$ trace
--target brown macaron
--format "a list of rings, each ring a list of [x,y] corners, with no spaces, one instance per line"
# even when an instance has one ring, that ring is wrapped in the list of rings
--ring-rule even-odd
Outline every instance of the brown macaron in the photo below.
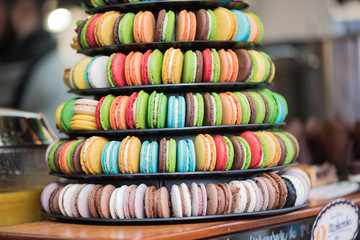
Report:
[[[95,203],[97,211],[101,218],[106,219],[107,219],[111,218],[110,213],[109,206],[110,198],[112,193],[116,188],[116,187],[110,184],[108,184],[101,188],[97,191],[96,196]]]
[[[100,216],[98,212],[97,213],[96,203],[96,199],[98,195],[99,190],[103,187],[102,185],[98,184],[92,189],[92,190],[89,195],[89,210],[92,217],[96,218],[100,218]]]
[[[166,165],[167,147],[167,140],[166,138],[162,138],[160,141],[159,152],[159,172],[166,172]]]
[[[263,123],[267,123],[269,118],[269,114],[270,110],[268,101],[267,100],[261,92],[256,92],[259,94],[263,101],[265,105],[265,117],[263,121]]]
[[[234,149],[234,158],[231,170],[241,170],[244,164],[246,157],[244,146],[242,142],[236,137],[234,136],[232,136],[229,138],[233,145]]]
[[[267,173],[263,173],[263,174],[258,175],[265,180],[263,181],[267,180],[270,181],[270,185],[274,188],[275,192],[269,196],[271,200],[272,196],[274,200],[273,202],[273,206],[271,206],[271,209],[277,209],[280,204],[280,189],[278,184],[277,181],[268,174]],[[270,202],[270,200],[268,201]],[[270,205],[270,203],[268,204]],[[269,186],[268,187],[269,189]]]
[[[253,69],[253,61],[251,56],[246,49],[237,49],[234,51],[238,59],[238,63],[239,68],[238,75],[236,81],[237,82],[247,82],[250,77],[252,73]]]
[[[85,140],[83,140],[77,144],[74,149],[71,156],[71,163],[76,174],[83,174],[86,173],[82,170],[80,160],[80,156],[81,150],[85,142]]]
[[[278,135],[274,134],[275,137],[278,142],[279,142],[281,150],[281,155],[280,160],[279,160],[277,165],[279,166],[283,165],[286,159],[287,151],[287,150],[286,146],[284,142]]]
[[[51,193],[49,200],[49,203],[50,211],[54,214],[58,215],[62,215],[61,210],[60,212],[59,201],[59,197],[61,190],[65,187],[62,185],[58,187]]]
[[[222,184],[218,184],[218,185],[223,191],[225,195],[225,206],[223,214],[230,214],[232,205],[232,195],[231,190],[228,184],[226,183]]]
[[[157,216],[156,212],[154,210],[154,203],[155,193],[156,189],[155,186],[149,186],[146,190],[144,199],[145,203],[145,214],[147,218],[156,218]]]
[[[256,119],[256,114],[257,114],[256,110],[256,106],[254,101],[252,97],[246,92],[242,92],[245,96],[247,99],[249,103],[250,109],[250,117],[249,124],[254,124]]]
[[[279,209],[283,208],[284,204],[285,205],[288,193],[288,190],[286,185],[284,179],[283,179],[277,174],[272,172],[268,172],[267,175],[273,178],[277,183],[279,187],[279,191],[280,195],[279,202],[278,206],[275,208]]]
[[[194,114],[194,97],[193,93],[189,92],[190,93],[186,93],[185,100],[186,98],[186,127],[192,127],[193,125],[195,112]]]
[[[58,173],[63,173],[61,168],[60,165],[59,161],[60,159],[60,153],[63,148],[69,141],[65,141],[59,145],[56,149],[54,155],[54,164],[56,169]]]
[[[119,26],[122,19],[125,15],[126,14],[121,13],[120,16],[119,15],[115,21],[113,28],[113,36],[115,44],[121,44],[119,36]]]
[[[170,208],[169,202],[170,202],[169,196],[169,192],[168,191],[165,187],[161,187],[155,191],[155,209],[157,213],[157,216],[161,218],[169,218],[171,213]]]

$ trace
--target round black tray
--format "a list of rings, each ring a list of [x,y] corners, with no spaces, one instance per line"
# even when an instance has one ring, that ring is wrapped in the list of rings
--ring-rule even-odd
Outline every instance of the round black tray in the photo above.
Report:
[[[190,83],[168,84],[147,85],[129,86],[118,87],[104,88],[80,89],[72,89],[67,92],[74,93],[79,95],[98,96],[104,96],[109,94],[118,95],[130,95],[134,92],[139,92],[137,91],[143,90],[149,93],[154,91],[166,93],[202,92],[213,91],[233,91],[240,90],[257,89],[272,85],[271,83],[259,82],[261,83],[249,82],[228,82],[208,83],[202,82],[204,83]]]
[[[113,180],[122,180],[145,179],[150,180],[177,179],[184,178],[182,179],[204,178],[211,179],[209,178],[228,177],[234,177],[253,175],[262,173],[278,171],[288,167],[297,165],[299,163],[293,163],[291,164],[266,168],[261,168],[242,170],[216,171],[205,171],[185,172],[163,173],[146,173],[124,174],[95,174],[91,175],[81,174],[62,174],[51,172],[50,171],[50,175],[58,176],[59,177],[68,179],[79,180],[91,181],[96,180],[106,181]]]
[[[285,123],[265,123],[261,124],[249,124],[231,125],[209,126],[193,127],[171,128],[157,128],[137,129],[115,130],[96,130],[92,131],[84,130],[68,131],[64,132],[71,137],[83,136],[81,137],[101,136],[111,138],[122,136],[134,135],[135,136],[163,136],[194,135],[205,132],[211,134],[216,134],[214,133],[223,134],[228,133],[232,135],[236,132],[240,132],[248,130],[261,130],[270,128],[279,127],[285,126]]]
[[[219,215],[188,217],[177,218],[173,217],[169,218],[138,219],[111,219],[89,218],[67,217],[68,216],[56,215],[42,212],[46,215],[57,219],[64,222],[68,222],[80,224],[112,225],[144,225],[167,224],[178,224],[189,223],[210,222],[215,221],[234,220],[252,217],[265,217],[269,216],[282,214],[297,210],[307,206],[311,203],[308,201],[301,205],[293,207],[273,210],[254,212],[233,214]]]
[[[99,13],[113,10],[122,12],[126,12],[146,10],[158,10],[165,9],[169,10],[184,9],[201,9],[199,8],[213,9],[217,7],[225,7],[229,9],[246,9],[249,5],[244,2],[238,2],[231,0],[226,0],[218,1],[214,0],[208,1],[199,1],[187,0],[177,1],[175,0],[171,1],[165,0],[167,1],[149,1],[129,3],[122,3],[121,1],[111,0],[112,4],[102,7],[95,8],[91,8],[85,12],[91,14]]]
[[[90,56],[94,56],[103,54],[105,55],[109,55],[116,52],[128,53],[132,51],[139,51],[144,52],[150,49],[154,50],[155,49],[164,50],[164,51],[172,47],[179,48],[184,51],[187,50],[203,50],[207,48],[214,48],[218,49],[225,48],[231,48],[236,49],[238,48],[251,49],[260,45],[254,42],[228,41],[207,41],[197,40],[195,41],[185,41],[163,42],[135,43],[127,44],[112,45],[93,48],[80,49],[76,52]]]

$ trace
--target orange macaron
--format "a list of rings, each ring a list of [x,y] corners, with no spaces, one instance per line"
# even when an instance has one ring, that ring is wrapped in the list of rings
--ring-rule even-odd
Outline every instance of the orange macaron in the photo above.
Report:
[[[229,49],[226,51],[222,49],[218,51],[218,52],[220,60],[220,77],[219,81],[222,82],[235,82],[237,78],[239,69],[239,64],[237,56],[234,51],[233,51]]]
[[[112,129],[115,130],[123,130],[128,128],[126,120],[126,109],[128,104],[129,98],[128,96],[118,96],[113,100],[110,111],[110,124]]]
[[[175,35],[176,41],[194,41],[196,33],[197,24],[196,23],[196,17],[194,13],[190,11],[182,10],[179,14],[176,23],[176,33]]]
[[[238,99],[234,94],[230,92],[225,92],[227,93],[220,93],[219,96],[221,100],[222,108],[222,120],[221,124],[224,125],[229,125],[240,124],[241,122],[241,107],[240,103]]]
[[[137,13],[134,20],[133,29],[134,38],[136,42],[137,43],[154,42],[155,36],[155,29],[156,25],[155,18],[152,12],[148,11],[142,12],[144,11],[139,11],[141,12]]]
[[[140,52],[130,52],[127,56],[125,62],[125,79],[128,86],[141,85],[142,85],[141,69],[141,65],[143,57],[143,54]]]

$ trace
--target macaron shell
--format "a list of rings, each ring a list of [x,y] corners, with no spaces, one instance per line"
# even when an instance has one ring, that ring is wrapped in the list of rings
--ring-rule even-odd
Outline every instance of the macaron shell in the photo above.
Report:
[[[103,14],[99,19],[97,23],[98,25],[95,34],[97,34],[100,45],[103,46],[114,45],[113,31],[112,31],[114,24],[116,20],[120,15],[120,13],[114,11],[110,11]]]
[[[247,82],[250,78],[252,74],[254,65],[253,60],[251,56],[247,50],[243,49],[236,49],[234,51],[238,59],[238,73],[237,77],[236,82]]]
[[[90,47],[98,47],[98,43],[97,45],[94,34],[96,23],[103,14],[104,13],[100,13],[95,15],[89,20],[89,23],[86,32],[86,38],[88,43]]]
[[[128,159],[129,169],[129,173],[139,173],[140,171],[140,159],[141,141],[136,137],[131,137],[128,157],[130,157],[129,161]]]
[[[76,102],[77,98],[75,98],[68,101],[64,104],[64,106],[61,111],[61,115],[60,120],[61,124],[66,131],[71,131],[72,129],[70,124],[71,120],[74,115],[73,109],[75,105],[75,100]]]
[[[251,151],[251,162],[249,168],[251,169],[256,168],[260,166],[263,155],[263,151],[260,139],[252,132],[248,131],[241,133],[240,136],[246,140],[250,147]]]
[[[248,51],[251,56],[252,56],[253,60],[256,64],[254,67],[254,71],[251,77],[251,82],[261,82],[266,80],[266,67],[267,67],[265,59],[260,53],[254,50],[250,50]]]
[[[250,91],[246,93],[251,97],[255,104],[256,112],[255,119],[254,123],[257,124],[263,123],[265,119],[266,109],[266,107],[263,98],[257,92],[253,91]]]
[[[237,21],[235,15],[227,9],[222,7],[219,7],[214,10],[215,16],[216,14],[217,29],[216,34],[214,40],[221,41],[225,41],[234,40],[237,33]]]
[[[274,132],[274,134],[282,139],[285,144],[286,148],[286,156],[285,160],[282,165],[286,165],[290,164],[293,159],[295,154],[294,147],[294,146],[288,136],[287,137],[284,133],[278,132]]]
[[[88,65],[92,59],[91,57],[87,57],[77,62],[72,71],[72,80],[75,87],[75,88],[80,89],[90,89],[91,87],[87,82],[85,78],[85,71]]]
[[[194,13],[190,11],[188,13],[186,10],[182,10],[179,14],[176,23],[176,31],[175,35],[176,41],[193,41],[195,38],[197,26],[196,17]]]
[[[248,39],[249,42],[255,42],[257,39],[259,35],[260,30],[255,18],[251,15],[249,13],[245,13],[245,14],[248,18],[251,26],[251,30],[250,35]]]
[[[241,92],[234,92],[233,94],[236,96],[239,102],[241,111],[241,119],[240,124],[248,124],[250,120],[251,111],[249,102],[246,96]]]
[[[249,37],[251,29],[250,23],[247,17],[242,11],[233,9],[233,10],[230,11],[233,12],[237,20],[238,27],[238,31],[236,35],[234,40],[237,41],[247,41]]]
[[[270,161],[268,160],[269,156],[269,152],[267,143],[263,136],[264,135],[259,134],[259,132],[254,132],[256,135],[260,140],[262,147],[263,151],[263,155],[260,166],[259,167],[259,168],[263,168],[265,166],[266,162]]]
[[[137,130],[138,129],[143,129],[147,128],[147,110],[148,104],[149,94],[141,90],[138,95],[136,102],[135,124]]]
[[[103,173],[102,167],[101,164],[101,156],[102,150],[108,141],[108,140],[102,137],[95,137],[93,140],[88,146],[87,150],[85,154],[85,164],[87,167],[90,173],[95,174],[99,174]]]
[[[134,25],[135,14],[130,12],[131,13],[126,13],[121,20],[119,24],[118,32],[119,38],[120,39],[122,44],[127,44],[134,43],[135,41],[133,32],[134,30]]]
[[[162,73],[163,57],[163,53],[156,49],[152,52],[150,59],[149,57],[148,70],[149,79],[150,83],[148,84],[161,84],[162,80]]]
[[[99,56],[101,57],[96,57],[92,59],[92,61],[88,64],[87,69],[88,78],[90,85],[94,88],[106,88],[111,86],[108,80],[106,69],[107,63],[110,57],[106,56]]]
[[[135,92],[129,97],[128,104],[126,110],[126,120],[127,124],[130,129],[135,129],[135,119],[133,117],[133,108],[136,99],[139,93]]]
[[[114,56],[112,61],[111,62],[111,74],[113,78],[113,80],[116,86],[126,86],[125,73],[125,65],[126,55],[121,53],[116,53]]]
[[[228,158],[226,144],[225,140],[219,135],[218,135],[213,138],[216,146],[216,160],[215,171],[224,171],[227,163]]]
[[[153,14],[151,12],[147,11],[143,12],[144,11],[140,11],[135,17],[134,22],[134,26],[133,30],[135,41],[135,42],[139,43],[144,42],[154,42],[155,36],[155,18]]]

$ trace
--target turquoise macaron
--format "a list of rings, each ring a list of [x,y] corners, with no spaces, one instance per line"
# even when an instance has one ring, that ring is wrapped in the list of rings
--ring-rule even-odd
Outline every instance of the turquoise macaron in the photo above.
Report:
[[[170,128],[180,128],[185,126],[186,107],[185,98],[181,96],[177,97],[173,96],[171,96],[168,101],[167,127]]]
[[[234,41],[247,41],[250,35],[251,29],[251,27],[250,22],[248,18],[242,11],[233,9],[231,12],[234,13],[235,17],[236,17],[238,26],[238,30],[236,35]]]
[[[121,143],[120,141],[109,141],[104,147],[102,151],[101,159],[101,163],[103,171],[106,174],[120,174],[118,160],[119,151]]]
[[[178,141],[177,152],[177,172],[193,172],[195,171],[196,163],[195,165],[196,160],[195,149],[193,141],[190,139],[183,140],[185,139]]]
[[[158,172],[159,147],[158,142],[154,141],[150,143],[149,141],[144,141],[142,144],[140,155],[140,172],[143,173],[154,173]]]
[[[283,96],[278,93],[274,92],[272,92],[273,95],[275,99],[275,101],[278,107],[278,113],[277,117],[275,121],[275,123],[280,123],[284,121],[288,113],[288,109],[287,102]]]

